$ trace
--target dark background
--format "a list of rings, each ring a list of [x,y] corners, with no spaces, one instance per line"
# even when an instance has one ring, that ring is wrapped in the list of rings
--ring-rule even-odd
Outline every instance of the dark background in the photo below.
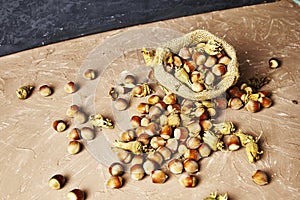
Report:
[[[36,47],[81,36],[105,31],[140,24],[167,19],[224,9],[275,1],[271,0],[264,1],[260,0],[0,0],[0,56],[1,56]]]

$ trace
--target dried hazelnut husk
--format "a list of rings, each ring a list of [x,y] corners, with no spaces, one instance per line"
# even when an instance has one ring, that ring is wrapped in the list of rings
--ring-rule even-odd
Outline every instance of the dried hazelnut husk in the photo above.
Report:
[[[96,76],[96,72],[92,69],[86,69],[83,74],[83,77],[88,80],[94,80]]]
[[[77,87],[74,82],[71,81],[67,83],[64,87],[65,92],[69,94],[74,93],[77,89]]]
[[[164,183],[167,179],[168,177],[164,171],[160,170],[154,170],[156,171],[152,171],[151,174],[151,178],[153,183],[160,183],[158,184]]]
[[[120,176],[124,174],[124,168],[122,164],[117,162],[113,163],[112,163],[109,168],[109,173],[113,176]]]
[[[73,190],[67,193],[67,200],[84,200],[85,198],[85,194],[82,190],[78,189],[73,189]]]
[[[121,176],[112,176],[108,179],[107,184],[107,185],[109,188],[116,189],[121,188],[123,185],[123,180]]]
[[[47,85],[42,85],[41,87],[40,85],[39,92],[40,94],[45,97],[50,96],[52,94],[52,90],[51,87],[50,87]]]
[[[144,175],[145,177],[145,172],[143,168],[142,164],[135,164],[131,166],[130,169],[130,175],[133,180],[139,180],[143,179]]]
[[[81,143],[79,141],[75,140],[71,141],[70,141],[68,145],[67,152],[68,150],[68,153],[73,155],[79,153],[81,149]]]
[[[269,183],[269,179],[267,174],[266,173],[266,172],[260,170],[256,170],[253,174],[252,176],[252,180],[257,184],[263,186],[261,185],[265,185]]]
[[[57,190],[62,188],[64,185],[66,181],[66,179],[63,175],[59,174],[55,174],[57,175],[52,176],[49,181],[49,186],[53,189]]]
[[[183,171],[184,167],[182,161],[178,159],[174,159],[169,162],[168,163],[168,168],[171,173],[176,174],[181,174]]]
[[[196,177],[192,175],[186,174],[182,174],[180,178],[179,179],[180,184],[185,187],[195,187],[197,185],[198,181]]]
[[[55,131],[56,130],[58,132],[62,132],[66,130],[67,129],[67,125],[66,122],[65,122],[62,120],[55,120],[52,125]]]
[[[16,94],[19,99],[27,99],[31,94],[34,88],[33,86],[29,85],[25,86],[23,86],[19,88],[16,90]]]

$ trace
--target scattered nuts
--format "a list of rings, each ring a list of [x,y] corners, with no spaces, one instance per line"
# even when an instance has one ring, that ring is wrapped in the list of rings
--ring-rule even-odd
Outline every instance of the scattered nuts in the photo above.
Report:
[[[57,190],[62,188],[64,185],[66,181],[65,177],[64,176],[60,174],[55,174],[57,175],[52,176],[49,181],[49,186],[53,189]]]
[[[258,101],[250,100],[246,103],[245,108],[246,110],[254,113],[259,111],[260,109],[260,103]]]
[[[127,109],[129,105],[129,103],[126,99],[122,98],[118,98],[114,101],[114,105],[113,103],[115,109],[119,110],[117,111],[122,111]]]
[[[236,135],[225,135],[223,139],[226,146],[228,150],[233,151],[237,150],[239,149],[241,145],[239,139]]]
[[[167,180],[168,176],[167,177],[166,173],[161,170],[154,170],[156,171],[152,171],[151,174],[151,178],[153,183],[159,183],[159,184],[163,183]]]
[[[67,134],[67,138],[75,140],[78,140],[80,137],[79,138],[80,132],[78,128],[74,128]]]
[[[31,94],[34,88],[33,86],[27,85],[28,86],[23,86],[17,89],[16,92],[18,98],[21,99],[27,99]]]
[[[65,129],[66,131],[67,125],[63,120],[55,120],[52,125],[55,131],[56,130],[58,132],[63,132]]]
[[[263,171],[259,170],[257,170],[253,173],[252,178],[252,180],[257,184],[263,186],[261,185],[265,185],[269,183],[269,179],[267,174]]]
[[[199,161],[201,157],[199,151],[195,149],[188,149],[184,154],[184,158],[188,159],[192,159],[196,161]]]
[[[81,149],[81,143],[79,141],[75,140],[71,141],[70,141],[68,145],[67,152],[68,150],[68,153],[73,155],[79,153]]]
[[[87,127],[83,127],[81,130],[80,135],[82,139],[87,140],[93,140],[95,137],[95,131],[91,128]]]
[[[85,198],[85,193],[82,191],[78,189],[73,189],[73,190],[67,193],[67,200],[84,200]]]
[[[278,68],[280,65],[279,59],[278,61],[276,58],[271,58],[269,61],[269,67],[272,69]]]
[[[40,94],[45,97],[50,96],[52,93],[52,89],[47,85],[42,85],[41,87],[40,85],[39,92]]]
[[[123,185],[123,180],[121,176],[112,176],[108,179],[107,184],[107,185],[109,188],[116,189],[121,188]]]
[[[94,80],[96,76],[96,74],[94,70],[92,69],[86,69],[83,74],[83,77],[88,80]]]
[[[185,187],[195,187],[197,185],[198,181],[196,177],[192,175],[186,174],[182,174],[180,178],[179,179],[180,184]]]
[[[228,102],[228,107],[229,107],[235,110],[238,110],[243,107],[243,103],[241,99],[237,97],[235,97],[231,98]]]
[[[133,156],[131,155],[133,154],[128,151],[121,149],[114,149],[116,152],[117,157],[118,157],[121,162],[126,164],[130,163],[130,160],[131,162]]]
[[[151,171],[156,171],[154,170],[158,169],[158,164],[154,161],[147,159],[146,160],[143,164],[143,168],[146,174],[149,175],[153,172]]]
[[[77,89],[77,88],[74,82],[68,82],[64,87],[65,92],[69,94],[74,93]]]
[[[144,175],[145,177],[145,172],[142,165],[140,164],[133,164],[135,165],[131,166],[130,171],[130,175],[133,180],[139,180],[143,179]]]
[[[273,103],[271,98],[264,96],[266,97],[262,97],[257,100],[261,103],[260,104],[265,108],[268,108],[272,106]]]
[[[117,162],[113,163],[112,163],[109,168],[109,173],[113,176],[120,176],[124,174],[124,169],[123,165]]]

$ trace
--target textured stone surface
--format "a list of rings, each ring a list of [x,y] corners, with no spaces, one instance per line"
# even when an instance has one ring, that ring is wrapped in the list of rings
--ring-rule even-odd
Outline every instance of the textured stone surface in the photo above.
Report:
[[[97,34],[21,52],[0,58],[0,106],[1,110],[0,123],[0,164],[1,177],[0,188],[0,200],[13,199],[19,200],[28,199],[65,199],[67,192],[75,188],[79,188],[85,191],[88,199],[202,199],[214,191],[227,192],[231,200],[270,199],[288,199],[295,200],[299,198],[299,170],[300,166],[299,149],[299,104],[295,104],[292,100],[300,101],[300,91],[298,85],[300,75],[297,58],[300,52],[300,7],[288,0],[284,0],[274,3],[233,9],[208,13],[153,23]],[[247,133],[258,135],[262,132],[261,147],[264,151],[261,160],[254,164],[249,164],[243,149],[233,152],[217,152],[208,158],[201,160],[200,179],[199,185],[193,189],[183,188],[178,182],[178,176],[170,176],[166,183],[161,185],[153,185],[149,177],[138,182],[131,180],[127,174],[123,176],[126,181],[124,187],[118,190],[111,190],[104,185],[109,176],[107,165],[111,158],[108,150],[101,145],[94,149],[87,145],[78,155],[68,155],[67,150],[68,139],[66,135],[75,125],[72,119],[66,117],[66,109],[75,102],[85,105],[92,101],[96,107],[84,107],[89,115],[93,111],[105,114],[110,117],[116,117],[111,109],[111,100],[106,96],[108,87],[115,84],[115,79],[121,71],[127,70],[143,64],[140,60],[140,49],[144,46],[156,46],[160,42],[196,29],[205,29],[224,39],[235,47],[240,64],[241,80],[245,80],[254,75],[269,75],[272,79],[265,89],[272,92],[273,106],[254,114],[244,111],[227,110],[224,119],[232,121]],[[54,94],[46,98],[39,95],[36,88],[30,98],[23,101],[16,98],[15,91],[20,85],[33,84],[37,88],[43,84],[50,84],[54,89]],[[254,184],[251,179],[251,175],[257,169],[265,170],[271,178],[270,184],[262,187]],[[48,179],[59,172],[67,177],[66,185],[59,191],[48,188]],[[86,67],[97,68],[98,76],[94,82],[82,81],[81,72]],[[52,122],[58,119],[68,120],[70,127],[66,132],[58,133],[52,129]],[[81,84],[79,90],[73,95],[65,94],[63,87],[67,81],[74,81]],[[117,136],[123,124],[118,122],[115,130],[104,130],[102,134],[110,139]],[[274,70],[268,69],[268,61],[273,56],[282,61],[282,66]],[[89,91],[95,96],[76,96],[85,93],[94,83],[96,87],[95,92]],[[95,150],[104,152],[104,161],[95,154]]]
[[[264,2],[271,2],[275,0],[261,1],[263,0],[248,0],[232,1],[213,0],[209,1],[205,0],[148,0],[144,1],[130,0],[86,0],[34,0],[29,2],[22,0],[14,0],[12,1],[2,1],[0,9],[0,24],[1,28],[0,45],[0,56],[39,46],[45,45],[55,42],[90,34],[145,23],[206,12],[256,4]]]

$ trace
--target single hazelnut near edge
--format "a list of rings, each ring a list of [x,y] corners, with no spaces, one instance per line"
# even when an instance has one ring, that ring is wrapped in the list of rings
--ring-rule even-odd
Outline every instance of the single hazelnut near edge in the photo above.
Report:
[[[252,178],[252,180],[257,184],[263,186],[261,185],[265,185],[269,183],[269,179],[267,175],[264,171],[258,170],[257,170],[253,173]]]
[[[53,189],[57,190],[62,188],[64,185],[66,181],[65,177],[64,176],[60,174],[55,174],[57,175],[52,176],[49,181],[49,186]]]
[[[52,125],[55,131],[56,130],[58,132],[64,132],[62,131],[66,130],[67,126],[66,122],[65,122],[62,120],[55,120]]]
[[[45,97],[50,96],[52,94],[52,90],[51,87],[50,87],[47,85],[42,85],[41,87],[40,85],[39,92],[40,94]]]
[[[83,76],[85,79],[90,80],[94,80],[96,76],[96,74],[94,70],[92,69],[88,69],[84,71]]]
[[[78,189],[73,189],[72,191],[68,192],[67,196],[67,200],[84,200],[85,198],[85,194],[82,190]]]
[[[272,69],[278,68],[280,65],[280,61],[275,58],[271,58],[269,61],[269,67]]]
[[[64,87],[65,92],[69,94],[74,93],[77,89],[75,83],[70,81],[70,82],[67,83]]]
[[[71,141],[70,141],[68,145],[67,152],[68,150],[68,153],[73,155],[79,153],[81,149],[81,143],[79,141],[75,140]]]

